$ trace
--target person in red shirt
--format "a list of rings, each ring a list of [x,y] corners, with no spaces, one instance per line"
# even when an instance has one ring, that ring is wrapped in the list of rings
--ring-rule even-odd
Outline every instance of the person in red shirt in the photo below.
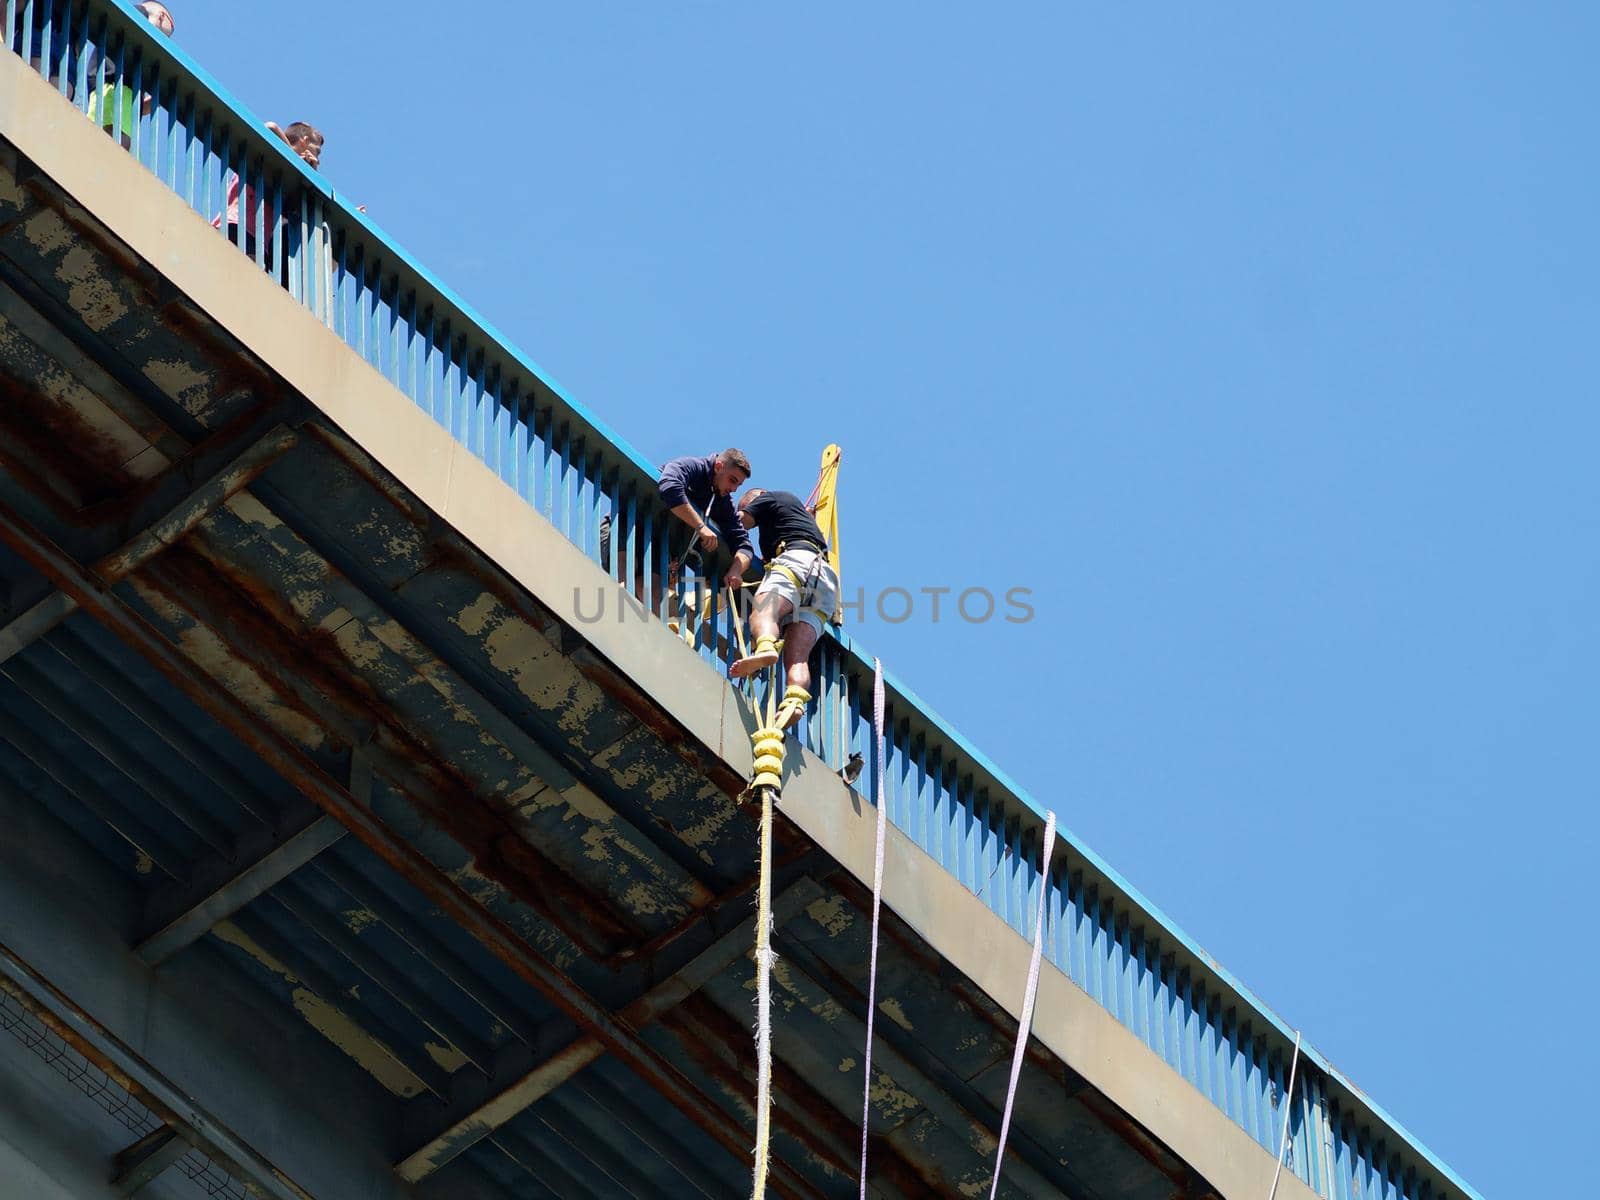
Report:
[[[270,271],[275,238],[288,231],[289,222],[278,213],[270,193],[262,199],[258,210],[258,195],[254,183],[242,184],[237,173],[229,172],[226,212],[213,219],[213,228],[225,228],[229,241],[240,245],[240,224],[244,227],[243,248],[252,259],[256,255],[258,227],[264,238],[261,244],[262,260]],[[266,127],[284,140],[311,170],[318,170],[325,139],[321,131],[306,122],[293,122],[285,129],[269,121]],[[284,238],[280,281],[288,287],[290,247]],[[242,210],[240,200],[241,189],[243,193]]]

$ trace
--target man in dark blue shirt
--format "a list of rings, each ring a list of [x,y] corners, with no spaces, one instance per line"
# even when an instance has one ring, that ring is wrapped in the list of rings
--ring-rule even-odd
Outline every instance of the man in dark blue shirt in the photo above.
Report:
[[[727,586],[736,587],[742,583],[743,573],[753,559],[751,543],[730,497],[751,475],[749,459],[740,449],[730,448],[717,455],[702,457],[690,456],[673,459],[663,466],[658,486],[660,498],[682,522],[696,531],[700,550],[708,555],[717,549],[720,540],[707,518],[727,537],[733,560],[724,581]]]

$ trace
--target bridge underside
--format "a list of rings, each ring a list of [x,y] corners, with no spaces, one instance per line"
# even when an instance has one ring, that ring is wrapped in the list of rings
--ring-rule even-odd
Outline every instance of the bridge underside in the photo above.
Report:
[[[118,1174],[123,1194],[190,1196],[198,1173],[264,1194],[348,1197],[745,1196],[754,1088],[751,938],[755,824],[736,775],[592,643],[465,539],[334,425],[5,142],[0,142],[0,814],[0,1070],[29,1105],[0,1104],[0,1168],[39,1173],[38,1194],[88,1195]],[[871,896],[797,825],[778,822],[774,1188],[786,1196],[854,1196]],[[1012,1018],[898,918],[886,913],[872,1098],[872,1189],[886,1198],[985,1194],[1016,1027]],[[1181,1161],[1056,1056],[1035,1045],[1022,1079],[1002,1195],[1150,1200],[1216,1194]],[[317,334],[315,323],[217,238],[217,268]],[[657,626],[636,634],[689,671],[710,670]],[[506,490],[503,521],[527,523],[530,539],[556,535]]]

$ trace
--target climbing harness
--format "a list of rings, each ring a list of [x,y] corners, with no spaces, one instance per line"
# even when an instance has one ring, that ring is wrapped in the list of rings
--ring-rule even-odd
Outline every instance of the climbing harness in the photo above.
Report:
[[[871,787],[872,801],[876,809],[876,831],[874,860],[864,1074],[859,1185],[859,1200],[866,1200],[868,1139],[872,1082],[872,1056],[874,1021],[876,1006],[876,978],[885,854],[886,822],[885,772],[883,743],[884,693],[881,662],[875,657],[873,691],[873,752],[874,773]]]
[[[814,550],[810,564],[803,576],[789,565],[778,561],[789,548],[788,542],[780,542],[764,566],[764,573],[776,572],[787,578],[796,589],[796,600],[791,620],[797,619],[802,611],[816,611],[815,601],[821,578],[821,573],[827,552],[809,542],[803,543]],[[747,670],[758,670],[762,664],[747,664]],[[823,613],[824,620],[833,618],[831,614]]]
[[[1275,1171],[1268,1200],[1275,1200],[1278,1185],[1284,1163],[1285,1153],[1287,1148],[1296,1074],[1301,1045],[1301,1032],[1296,1029],[1294,1048],[1287,1088],[1284,1094],[1285,1111]]]
[[[1030,1031],[1040,972],[1051,858],[1056,828],[1056,818],[1054,812],[1048,812],[1043,841],[1040,882],[1031,959],[1003,1113],[989,1200],[997,1198],[999,1181],[1015,1097]]]

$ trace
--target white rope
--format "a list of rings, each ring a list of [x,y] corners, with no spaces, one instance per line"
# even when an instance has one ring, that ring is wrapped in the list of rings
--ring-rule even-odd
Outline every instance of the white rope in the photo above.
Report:
[[[1284,1159],[1287,1146],[1290,1121],[1293,1110],[1293,1095],[1301,1043],[1301,1032],[1296,1030],[1294,1049],[1291,1065],[1291,1070],[1285,1095],[1285,1110],[1276,1167],[1268,1200],[1275,1200],[1278,1185],[1284,1163]]]
[[[761,1200],[764,1196],[769,1163],[771,1099],[771,972],[775,955],[770,945],[772,926],[771,903],[771,837],[774,789],[764,786],[759,789],[762,802],[756,948],[755,957],[757,980],[757,1061],[756,1135],[752,1200]]]
[[[882,886],[884,870],[886,830],[886,800],[884,782],[884,747],[883,743],[884,693],[881,662],[874,658],[873,706],[874,768],[872,797],[876,810],[876,837],[874,862],[869,970],[869,990],[866,1023],[866,1041],[864,1059],[864,1084],[859,1191],[859,1200],[866,1200],[868,1143],[872,1078],[872,1052],[876,1003],[876,973],[878,953]]]
[[[996,1161],[991,1184],[990,1200],[996,1198],[1015,1097],[1030,1031],[1040,972],[1051,858],[1056,827],[1056,815],[1051,811],[1047,816],[1043,842],[1039,892],[1030,965],[996,1153]]]

